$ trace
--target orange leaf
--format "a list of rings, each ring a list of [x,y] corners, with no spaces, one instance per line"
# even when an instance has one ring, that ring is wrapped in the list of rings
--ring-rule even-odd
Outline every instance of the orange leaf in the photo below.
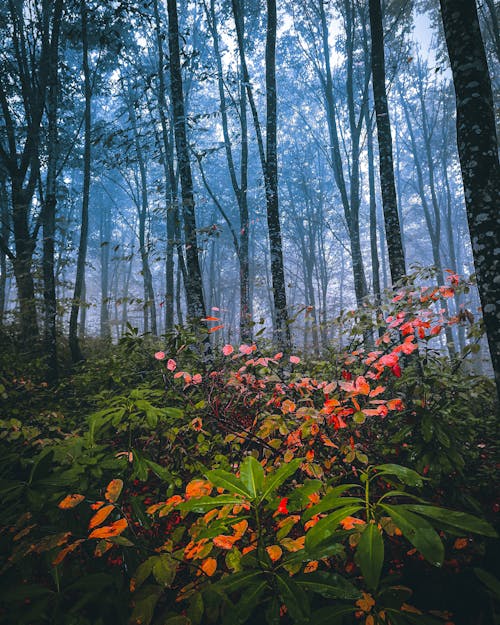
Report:
[[[457,538],[454,543],[454,547],[455,549],[460,550],[466,548],[468,544],[468,539],[466,538]]]
[[[274,562],[280,559],[283,553],[281,547],[277,545],[274,545],[266,547],[266,550],[272,562]]]
[[[209,329],[208,332],[211,333],[212,333],[221,329],[224,328],[224,325],[222,324],[215,326]]]
[[[217,547],[228,550],[232,548],[234,544],[239,538],[236,536],[218,535],[213,540],[213,544]]]
[[[201,497],[210,495],[213,489],[212,485],[207,481],[200,479],[196,479],[187,484],[185,494],[187,499]]]
[[[244,519],[244,520],[241,521],[237,523],[232,526],[234,531],[234,537],[239,540],[244,534],[246,531],[248,527],[248,521]]]
[[[121,534],[126,528],[128,524],[127,520],[123,518],[116,521],[110,525],[99,528],[93,530],[89,536],[89,538],[108,538],[116,536]]]
[[[307,563],[304,569],[304,573],[308,573],[316,571],[318,567],[318,561],[314,560]]]
[[[296,409],[296,405],[293,401],[286,399],[282,404],[281,409],[284,414],[291,413],[295,411]]]
[[[221,319],[218,317],[213,316],[209,316],[204,318],[203,317],[202,321],[218,321]]]
[[[107,518],[114,508],[114,504],[109,504],[99,509],[90,520],[89,525],[89,530],[99,525]]]
[[[123,481],[120,479],[113,479],[108,485],[105,495],[106,500],[112,503],[116,502],[121,493],[123,486]]]
[[[201,568],[206,575],[210,577],[214,574],[217,568],[217,562],[216,558],[210,557],[211,558],[206,558],[203,562],[201,566]]]
[[[70,509],[75,507],[85,499],[84,495],[76,494],[67,495],[57,506],[61,509]]]
[[[56,557],[51,563],[55,566],[59,564],[63,561],[67,554],[75,550],[85,539],[80,539],[62,549]]]
[[[360,525],[364,525],[366,521],[351,516],[347,516],[339,523],[342,525],[343,529],[348,530],[354,529],[355,525],[359,524]]]

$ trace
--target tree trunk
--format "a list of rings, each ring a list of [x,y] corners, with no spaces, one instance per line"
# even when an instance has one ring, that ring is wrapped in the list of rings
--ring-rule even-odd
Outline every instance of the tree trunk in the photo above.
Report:
[[[390,271],[393,284],[401,280],[406,272],[398,210],[394,177],[391,130],[385,82],[385,60],[382,15],[380,0],[369,0],[371,39],[372,82],[376,115],[379,155],[380,181],[385,225],[386,229]]]
[[[6,295],[7,277],[7,265],[9,237],[9,214],[8,197],[6,185],[6,180],[0,172],[0,326],[4,324],[4,316],[6,311],[7,301]]]
[[[270,249],[273,296],[276,323],[275,332],[275,340],[278,345],[289,351],[291,345],[290,328],[288,322],[288,317],[283,259],[281,230],[279,214],[277,149],[277,104],[276,81],[276,35],[277,23],[276,0],[267,0],[266,59],[266,168],[265,175],[267,219]]]
[[[109,211],[104,206],[101,210],[100,233],[101,289],[100,329],[100,337],[105,341],[111,341],[111,331],[109,315],[109,260],[111,241],[111,216]]]
[[[54,252],[55,244],[56,216],[56,208],[57,202],[56,195],[58,148],[58,137],[57,118],[59,85],[58,80],[58,56],[60,25],[60,21],[62,10],[62,0],[58,0],[59,7],[54,14],[53,34],[51,44],[50,65],[48,83],[47,112],[48,122],[47,151],[47,169],[45,201],[43,208],[43,278],[44,288],[43,292],[44,304],[44,351],[47,367],[47,377],[50,382],[56,382],[58,378],[57,343],[57,331],[56,327],[57,311]]]
[[[88,55],[87,9],[86,0],[80,0],[82,31],[83,64],[85,109],[84,116],[84,144],[81,225],[75,283],[69,323],[69,343],[72,360],[75,363],[84,360],[78,336],[78,317],[84,289],[85,270],[88,242],[89,211],[91,164],[91,103],[92,91]]]
[[[187,270],[185,288],[189,321],[195,321],[205,316],[205,308],[202,279],[199,261],[198,252],[193,184],[187,137],[183,87],[180,61],[179,32],[177,9],[177,0],[167,0],[168,20],[168,33],[170,60],[171,95],[175,132],[175,143],[181,184],[182,200],[182,210],[184,227],[186,254],[186,266]]]
[[[456,97],[457,121],[457,141],[463,181],[467,214],[472,243],[472,247],[485,326],[497,387],[497,392],[500,399],[500,279],[500,245],[499,241],[500,225],[500,169],[491,83],[474,0],[440,0],[442,20],[451,64]]]

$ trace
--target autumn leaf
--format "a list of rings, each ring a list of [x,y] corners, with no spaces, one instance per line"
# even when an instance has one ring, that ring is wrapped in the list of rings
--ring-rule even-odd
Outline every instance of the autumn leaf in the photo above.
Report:
[[[203,317],[202,321],[218,321],[221,319],[218,317],[212,316],[208,316],[204,318]]]
[[[108,484],[105,495],[106,500],[112,503],[116,502],[120,495],[123,488],[123,481],[120,479],[114,479]]]
[[[76,549],[85,539],[79,539],[63,548],[52,562],[53,566],[56,566],[62,562],[68,553],[70,553]]]
[[[101,538],[108,538],[120,535],[127,527],[128,525],[127,519],[123,518],[116,521],[110,525],[95,529],[89,536],[89,539],[94,538],[94,539]]]
[[[217,547],[228,550],[232,548],[234,544],[238,539],[238,536],[219,535],[213,538],[213,544]]]
[[[186,499],[202,497],[203,496],[209,496],[213,489],[212,485],[207,481],[200,479],[195,479],[188,483],[185,491]]]
[[[280,559],[282,555],[283,551],[279,545],[274,545],[266,547],[266,550],[272,562],[274,562]]]
[[[57,505],[61,509],[70,509],[75,507],[82,502],[86,498],[82,495],[78,494],[72,494],[67,496]]]
[[[356,606],[357,606],[363,611],[367,613],[370,612],[371,608],[375,605],[375,601],[371,595],[365,592],[362,592],[363,597],[362,598],[357,600],[356,602]]]
[[[102,557],[108,550],[112,548],[114,544],[112,541],[106,540],[100,540],[97,544],[95,549],[94,552],[94,556],[97,557]]]
[[[215,332],[225,327],[223,326],[225,325],[221,324],[216,326],[215,326],[209,329],[208,332],[211,333]]]
[[[355,525],[364,525],[366,521],[350,516],[345,517],[340,523],[342,525],[343,529],[348,530],[354,529]]]
[[[205,574],[209,577],[213,576],[217,568],[217,562],[216,558],[210,557],[211,558],[206,558],[203,562],[201,566],[201,568]]]
[[[457,538],[454,543],[454,549],[459,550],[466,548],[468,544],[468,539],[466,538]]]
[[[114,509],[114,504],[109,504],[99,509],[90,520],[89,525],[89,529],[96,527],[102,523],[109,515]]]

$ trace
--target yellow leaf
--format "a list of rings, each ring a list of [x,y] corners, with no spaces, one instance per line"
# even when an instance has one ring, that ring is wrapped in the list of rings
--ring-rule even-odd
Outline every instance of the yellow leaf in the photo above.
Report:
[[[78,494],[67,495],[57,506],[61,509],[70,509],[75,507],[84,500],[85,496]]]
[[[284,546],[289,552],[295,552],[300,550],[304,548],[305,540],[305,535],[297,538],[296,539],[286,538],[280,541],[280,544]]]
[[[123,486],[123,481],[120,479],[113,479],[108,485],[105,495],[106,500],[112,503],[116,502],[121,493]]]

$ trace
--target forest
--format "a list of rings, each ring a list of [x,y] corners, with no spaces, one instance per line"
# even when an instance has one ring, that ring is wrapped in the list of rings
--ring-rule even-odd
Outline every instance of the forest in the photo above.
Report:
[[[500,5],[494,0],[3,0],[0,4],[0,564],[0,624],[13,625],[500,625],[500,473],[498,431],[500,408]]]

